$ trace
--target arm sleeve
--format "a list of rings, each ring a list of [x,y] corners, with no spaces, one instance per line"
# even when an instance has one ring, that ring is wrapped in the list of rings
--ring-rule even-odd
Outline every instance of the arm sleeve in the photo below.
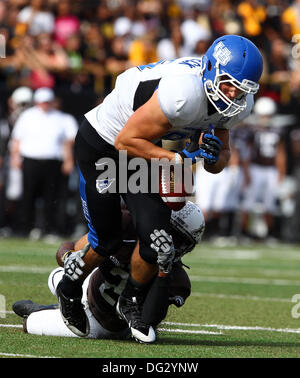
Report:
[[[78,125],[76,119],[71,115],[67,114],[66,113],[64,123],[65,121],[64,127],[65,125],[65,134],[66,140],[74,140],[78,129]]]
[[[181,75],[175,76],[172,75],[161,78],[158,89],[158,99],[163,112],[173,127],[182,127],[189,124],[194,120],[200,106],[200,103],[204,94],[201,87],[200,78],[194,75]]]
[[[20,140],[22,136],[23,125],[26,123],[26,116],[24,113],[20,115],[15,124],[12,130],[11,139],[15,139]]]

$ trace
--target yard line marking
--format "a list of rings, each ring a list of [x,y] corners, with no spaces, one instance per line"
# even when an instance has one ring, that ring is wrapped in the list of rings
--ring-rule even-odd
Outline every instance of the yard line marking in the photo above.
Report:
[[[219,335],[223,334],[222,332],[218,332],[201,330],[192,330],[176,329],[158,328],[159,331],[171,332],[178,333],[198,334],[204,334]],[[0,327],[11,328],[23,328],[23,326],[22,325],[8,324],[0,324]]]
[[[18,354],[8,353],[4,353],[0,352],[0,356],[14,357],[18,357],[35,358],[58,358],[54,356],[39,356],[27,354]]]
[[[184,326],[191,327],[196,327],[215,328],[221,330],[233,330],[256,331],[263,331],[272,332],[287,333],[291,333],[300,334],[300,329],[282,328],[278,328],[255,326],[234,326],[230,325],[208,324],[182,323],[180,322],[171,322],[165,321],[167,322],[161,322],[162,325]],[[202,330],[192,330],[176,329],[160,328],[157,330],[161,331],[178,333],[197,334],[202,334],[221,335],[223,332],[213,332]],[[23,328],[23,325],[9,324],[0,324],[0,327],[17,328]]]
[[[178,329],[162,328],[158,328],[158,331],[169,332],[179,333],[196,334],[202,334],[217,335],[221,335],[224,333],[220,332],[214,332],[202,330],[190,330]]]
[[[225,299],[230,299],[247,300],[273,302],[279,302],[290,303],[292,299],[282,298],[265,297],[253,296],[231,295],[219,294],[213,293],[191,293],[191,296],[198,297],[204,296]]]
[[[260,331],[264,331],[286,333],[293,333],[300,334],[300,329],[280,328],[263,327],[259,326],[233,326],[229,325],[209,324],[197,324],[191,323],[169,322],[162,322],[161,324],[171,325],[178,326],[201,327],[212,328],[216,328],[222,330],[233,330]]]
[[[7,314],[15,314],[15,312],[13,311],[4,310],[6,311],[2,310],[0,310],[0,313],[4,314],[2,313]]]
[[[244,278],[230,277],[208,276],[201,276],[203,277],[195,276],[190,276],[191,281],[206,282],[213,282],[228,283],[249,284],[262,285],[287,286],[300,286],[300,281],[292,280],[271,279],[251,278]]]
[[[8,265],[4,266],[0,266],[0,272],[9,273],[7,272],[22,273],[39,273],[37,274],[46,273],[50,273],[53,269],[53,267],[48,267],[28,266],[23,266],[11,265]]]

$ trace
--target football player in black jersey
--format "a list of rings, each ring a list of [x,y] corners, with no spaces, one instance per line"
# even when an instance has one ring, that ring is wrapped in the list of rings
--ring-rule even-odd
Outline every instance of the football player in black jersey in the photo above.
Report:
[[[181,257],[193,249],[196,243],[200,242],[205,226],[204,220],[201,210],[193,202],[188,202],[182,210],[172,213],[171,221],[172,229],[172,240],[168,239],[168,235],[162,230],[156,230],[151,237],[153,241],[152,247],[161,258],[167,256],[166,251],[170,245],[174,244],[175,248],[173,256],[167,261],[157,261],[160,268],[156,276],[148,286],[141,314],[143,321],[155,328],[166,317],[169,305],[173,304],[180,308],[184,303],[186,299],[190,294],[191,287],[189,278],[182,266]],[[127,338],[131,333],[127,323],[117,315],[116,308],[119,296],[125,285],[129,275],[131,255],[136,247],[136,236],[129,212],[124,209],[122,213],[124,242],[117,254],[108,257],[87,277],[82,286],[82,301],[89,324],[89,331],[86,337],[102,339],[107,338],[113,339]],[[19,315],[25,318],[24,325],[25,333],[62,336],[76,336],[64,322],[57,305],[41,305],[28,300],[21,300],[13,304],[13,310]],[[74,252],[75,242],[63,242],[57,252],[56,257],[59,267],[53,270],[49,277],[48,284],[51,291],[55,296],[57,286],[65,271],[74,280],[83,274],[82,269],[84,265],[79,263],[89,250],[89,243],[80,251]],[[138,341],[143,342],[143,335],[131,335]]]

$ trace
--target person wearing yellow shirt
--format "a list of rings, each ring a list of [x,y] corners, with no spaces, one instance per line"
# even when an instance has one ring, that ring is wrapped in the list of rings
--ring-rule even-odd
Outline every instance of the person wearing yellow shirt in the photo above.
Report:
[[[251,0],[245,1],[240,3],[237,9],[238,15],[242,18],[243,22],[243,27],[246,34],[250,37],[255,37],[260,35],[262,31],[262,24],[266,19],[266,11],[265,7],[259,4],[257,0]]]
[[[300,2],[299,0],[295,0],[282,14],[281,19],[282,23],[289,26],[291,35],[300,34]]]
[[[157,46],[154,38],[151,33],[147,33],[147,34],[140,38],[133,41],[130,46],[129,51],[129,61],[132,66],[142,65],[157,61],[159,60],[156,52]]]

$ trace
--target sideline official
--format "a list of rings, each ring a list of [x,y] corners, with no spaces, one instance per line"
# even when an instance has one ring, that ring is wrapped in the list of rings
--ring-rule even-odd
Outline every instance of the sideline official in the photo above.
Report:
[[[58,200],[59,185],[60,185],[62,174],[69,175],[72,171],[74,167],[73,150],[73,145],[77,129],[77,124],[74,117],[59,110],[55,109],[54,104],[55,96],[53,91],[48,88],[39,88],[34,94],[34,106],[23,112],[17,121],[13,130],[11,148],[11,164],[15,167],[22,167],[23,175],[23,194],[21,210],[21,216],[22,232],[27,236],[36,225],[35,208],[37,198],[41,197],[43,201],[43,224],[39,226],[45,234],[51,234],[56,233],[56,221],[55,217]]]

